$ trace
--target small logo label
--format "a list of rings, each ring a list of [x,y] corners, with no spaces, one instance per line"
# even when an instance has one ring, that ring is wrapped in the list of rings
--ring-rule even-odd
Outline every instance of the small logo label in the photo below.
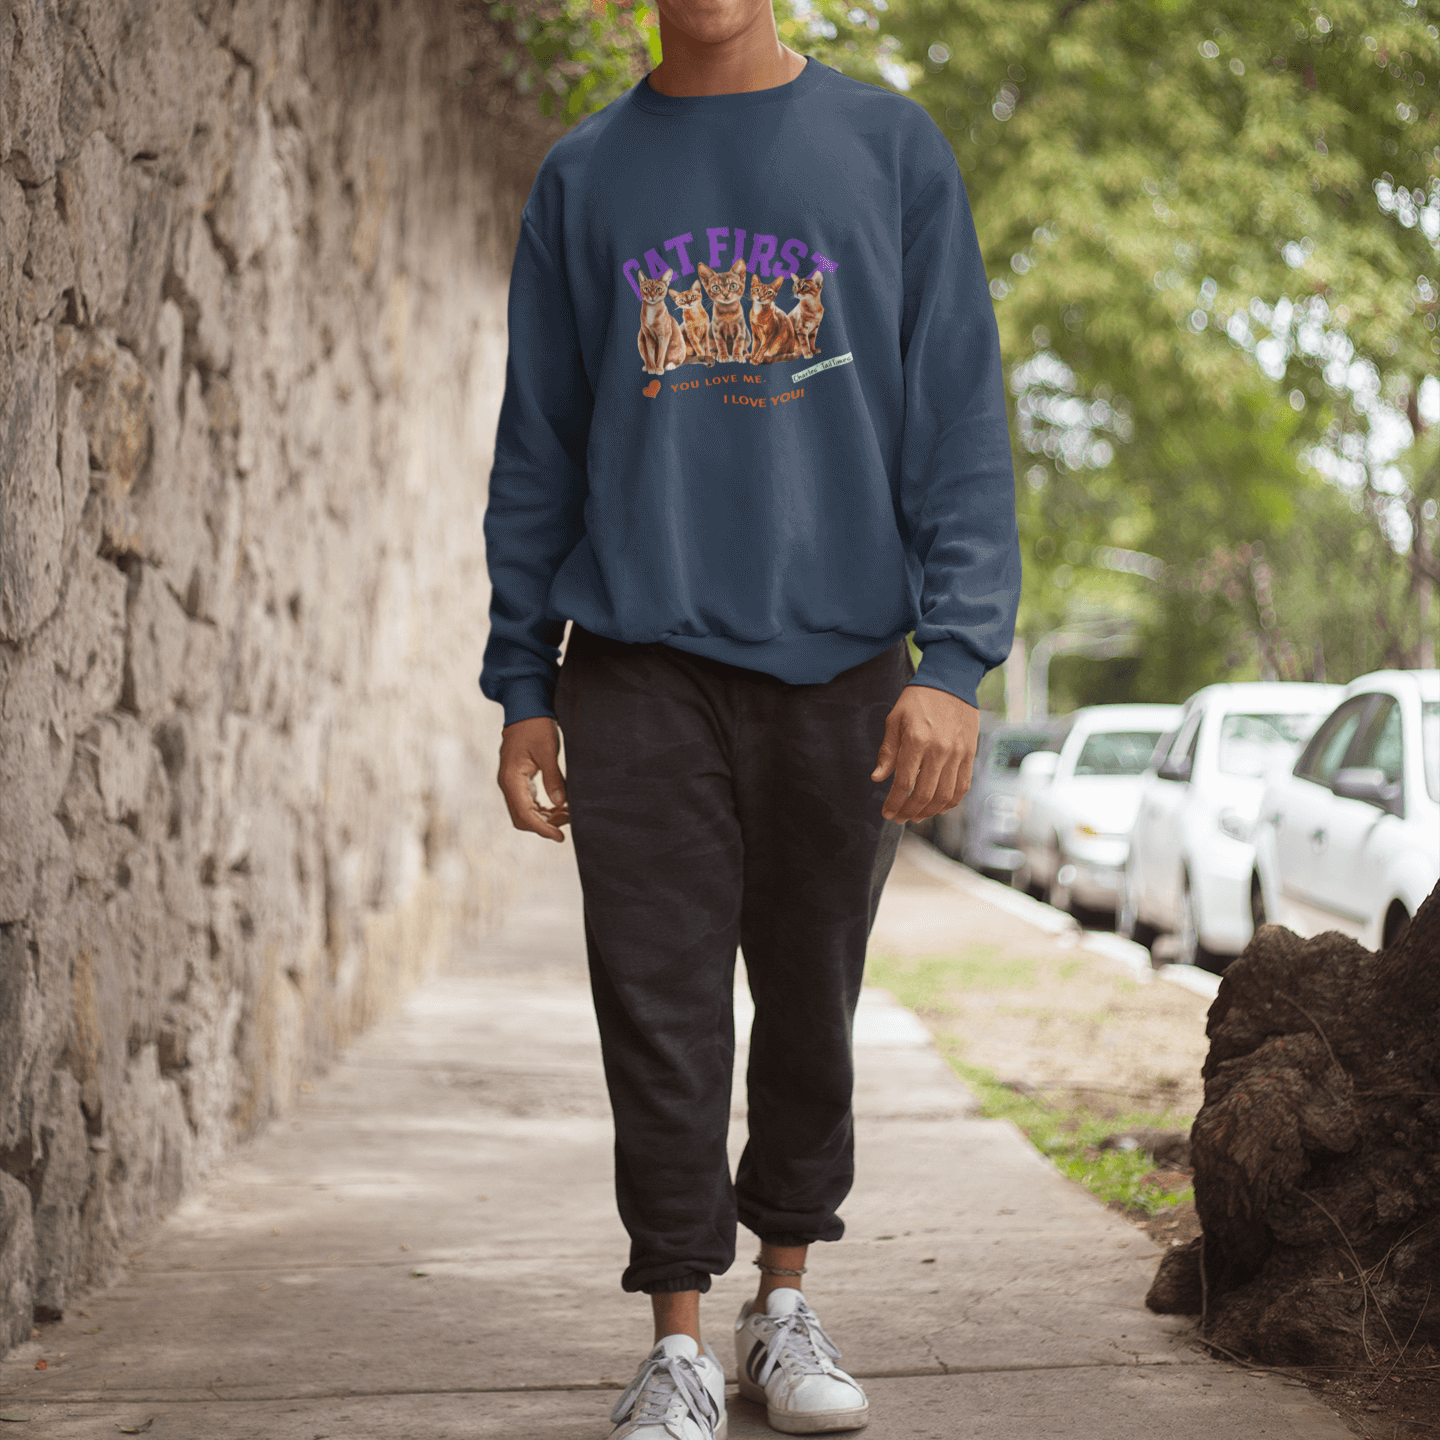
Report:
[[[823,371],[852,362],[853,356],[852,352],[848,352],[792,374],[792,383],[796,383]]]
[[[647,386],[643,388],[642,393],[649,398],[655,398],[659,392],[661,387],[659,379],[653,379]]]

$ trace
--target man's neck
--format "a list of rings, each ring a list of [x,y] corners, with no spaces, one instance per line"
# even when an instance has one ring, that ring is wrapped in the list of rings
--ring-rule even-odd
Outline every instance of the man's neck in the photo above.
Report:
[[[778,87],[796,79],[806,66],[806,59],[780,44],[768,4],[748,29],[715,44],[699,40],[668,23],[662,10],[660,18],[663,61],[648,77],[648,84],[661,94],[678,97],[741,93]]]

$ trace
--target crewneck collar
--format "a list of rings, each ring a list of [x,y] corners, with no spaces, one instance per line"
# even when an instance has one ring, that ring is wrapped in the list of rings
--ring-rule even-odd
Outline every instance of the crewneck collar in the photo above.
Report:
[[[668,96],[650,86],[648,75],[640,80],[631,92],[631,100],[641,108],[654,113],[673,116],[694,116],[736,111],[758,106],[780,103],[801,97],[815,88],[821,81],[827,68],[808,55],[805,68],[791,81],[779,86],[760,90],[716,95],[688,96]]]

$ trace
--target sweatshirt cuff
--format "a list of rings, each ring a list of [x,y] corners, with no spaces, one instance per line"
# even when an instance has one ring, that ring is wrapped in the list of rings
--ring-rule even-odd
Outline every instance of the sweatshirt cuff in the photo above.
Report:
[[[537,717],[555,718],[553,703],[553,682],[537,676],[516,678],[507,684],[501,697],[504,713],[503,725],[508,726],[521,720]]]
[[[977,708],[977,688],[990,667],[957,639],[931,640],[922,647],[922,659],[916,675],[909,683],[942,690]]]

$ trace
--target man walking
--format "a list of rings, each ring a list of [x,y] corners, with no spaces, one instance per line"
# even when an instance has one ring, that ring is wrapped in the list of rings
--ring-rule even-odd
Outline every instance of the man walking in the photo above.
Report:
[[[515,826],[558,841],[571,823],[583,889],[589,966],[615,1123],[617,1201],[632,1244],[622,1287],[651,1296],[656,1342],[614,1410],[615,1440],[713,1440],[725,1434],[724,1372],[700,1333],[700,1297],[734,1261],[737,1218],[759,1238],[759,1290],[734,1325],[740,1387],[787,1434],[861,1428],[869,1407],[800,1288],[810,1244],[842,1236],[837,1209],[853,1182],[851,1029],[868,934],[903,823],[951,809],[968,789],[977,728],[976,685],[1009,651],[1020,582],[1012,474],[996,329],[966,196],[949,145],[916,104],[808,61],[779,44],[769,0],[659,0],[664,62],[622,98],[580,124],[548,154],[527,205],[510,285],[508,370],[485,526],[494,599],[481,688],[505,710],[499,779]],[[726,1151],[733,1049],[733,966],[740,946],[756,1007],[748,1070],[749,1139],[732,1184]],[[924,658],[915,674],[904,637],[912,630]]]

